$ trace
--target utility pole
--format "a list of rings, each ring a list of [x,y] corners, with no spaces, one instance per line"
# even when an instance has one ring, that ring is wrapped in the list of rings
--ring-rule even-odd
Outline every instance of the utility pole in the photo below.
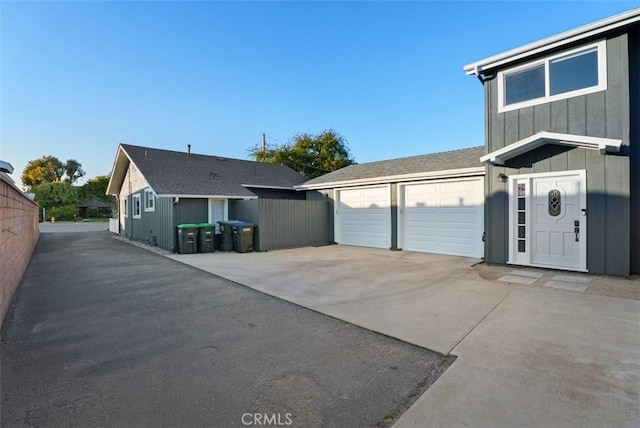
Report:
[[[262,151],[263,159],[266,155],[266,136],[264,132],[262,135]]]

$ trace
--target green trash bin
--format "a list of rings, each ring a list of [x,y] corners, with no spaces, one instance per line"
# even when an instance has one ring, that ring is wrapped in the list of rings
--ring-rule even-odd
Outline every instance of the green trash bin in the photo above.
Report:
[[[254,251],[253,239],[254,229],[255,225],[250,223],[242,222],[236,222],[232,224],[234,243],[234,248],[236,252],[241,253],[246,253]]]
[[[215,224],[211,223],[199,223],[198,226],[198,253],[207,253],[214,252],[214,247]]]
[[[198,224],[177,224],[178,232],[178,245],[180,254],[193,254],[197,253],[198,229]]]
[[[223,221],[217,221],[220,226],[221,238],[220,250],[228,252],[234,250],[234,244],[233,231],[232,224],[237,222],[237,220],[227,220]]]

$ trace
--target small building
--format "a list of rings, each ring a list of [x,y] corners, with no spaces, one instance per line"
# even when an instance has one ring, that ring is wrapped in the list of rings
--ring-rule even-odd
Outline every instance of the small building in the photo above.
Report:
[[[177,238],[177,225],[183,223],[213,223],[229,219],[230,205],[235,201],[243,201],[261,198],[276,199],[305,199],[305,193],[298,192],[293,188],[307,180],[305,176],[283,165],[196,154],[191,153],[190,149],[186,152],[180,152],[122,144],[118,148],[106,194],[116,196],[118,205],[119,233],[133,240],[144,241],[171,251],[176,250]]]
[[[102,200],[95,196],[91,197],[93,198],[81,202],[77,204],[78,212],[80,218],[99,217],[107,218],[111,217],[113,209],[113,204]]]
[[[484,252],[483,238],[484,218],[484,178],[485,168],[479,160],[486,152],[484,146],[465,149],[354,165],[343,168],[308,181],[297,188],[308,191],[308,199],[325,198],[333,202],[333,240],[340,244],[445,254],[481,258]]]
[[[493,263],[533,266],[625,276],[640,271],[640,8],[466,65],[466,73],[477,77],[484,87],[487,154],[480,159],[487,166],[485,210],[486,260]]]

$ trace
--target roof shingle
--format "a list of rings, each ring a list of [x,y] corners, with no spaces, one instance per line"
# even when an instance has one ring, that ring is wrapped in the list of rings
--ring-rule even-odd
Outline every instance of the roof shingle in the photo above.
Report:
[[[156,194],[163,195],[214,195],[234,197],[255,197],[255,194],[242,185],[249,186],[279,188],[291,188],[304,182],[307,178],[303,175],[283,165],[196,154],[144,147],[125,144],[121,144],[122,148],[140,171]]]
[[[345,181],[367,179],[400,175],[468,168],[479,167],[483,166],[479,159],[486,151],[484,146],[423,155],[351,165],[305,182],[303,186],[315,186],[319,184],[341,182]]]

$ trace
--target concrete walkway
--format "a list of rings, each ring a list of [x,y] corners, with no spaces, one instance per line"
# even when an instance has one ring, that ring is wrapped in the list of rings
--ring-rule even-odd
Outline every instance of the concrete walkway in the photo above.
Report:
[[[246,254],[224,253],[168,256],[174,259],[264,292],[338,318],[445,354],[451,353],[459,357],[441,378],[397,422],[396,427],[456,427],[460,426],[523,427],[566,427],[637,426],[640,419],[640,301],[633,299],[614,298],[539,286],[523,285],[483,278],[505,277],[472,267],[478,260],[456,257],[338,246]],[[615,289],[617,280],[608,278],[604,281]]]

